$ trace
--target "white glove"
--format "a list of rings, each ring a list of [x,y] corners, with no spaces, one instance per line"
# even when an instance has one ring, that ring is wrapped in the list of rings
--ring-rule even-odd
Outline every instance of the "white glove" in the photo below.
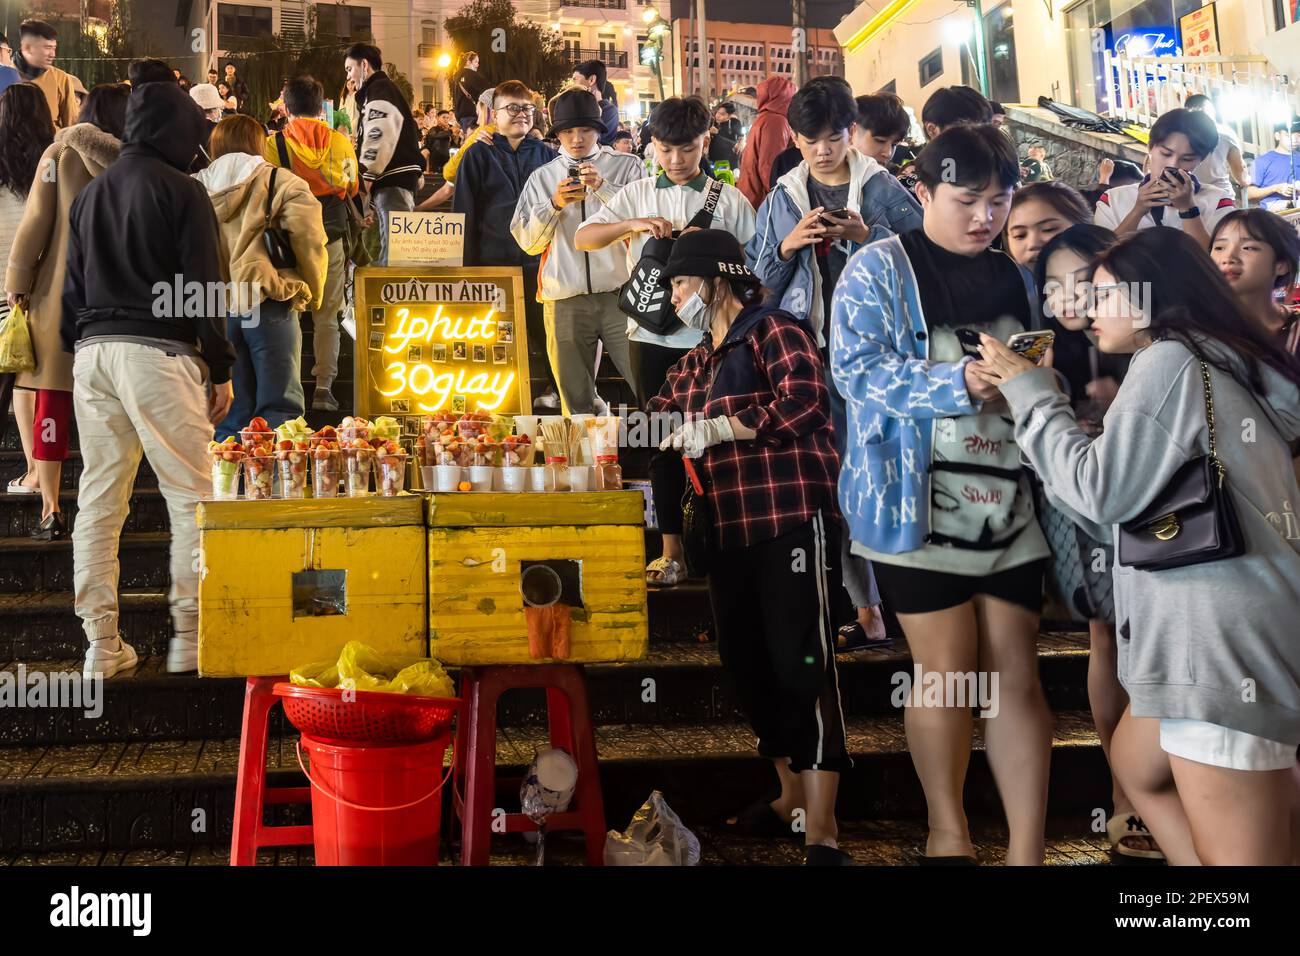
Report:
[[[696,419],[685,423],[673,431],[660,445],[660,450],[674,449],[682,452],[686,457],[697,458],[709,447],[728,441],[734,441],[734,433],[728,416],[719,416],[711,419]]]

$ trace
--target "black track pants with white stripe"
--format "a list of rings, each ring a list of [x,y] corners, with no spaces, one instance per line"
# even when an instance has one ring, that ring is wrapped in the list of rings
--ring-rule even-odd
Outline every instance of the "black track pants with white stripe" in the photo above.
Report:
[[[768,757],[789,757],[792,770],[844,771],[850,767],[835,663],[830,584],[839,585],[839,521],[823,513],[783,535],[750,546],[717,552],[712,558],[708,584],[724,674],[733,687],[759,741],[759,753]]]

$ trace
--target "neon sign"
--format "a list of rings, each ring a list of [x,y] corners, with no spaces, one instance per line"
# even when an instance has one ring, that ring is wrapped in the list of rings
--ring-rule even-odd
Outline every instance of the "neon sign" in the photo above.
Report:
[[[357,352],[356,364],[357,413],[364,416],[415,416],[442,411],[457,413],[476,411],[510,413],[530,409],[526,330],[522,306],[522,273],[518,268],[390,267],[358,270],[356,278]]]

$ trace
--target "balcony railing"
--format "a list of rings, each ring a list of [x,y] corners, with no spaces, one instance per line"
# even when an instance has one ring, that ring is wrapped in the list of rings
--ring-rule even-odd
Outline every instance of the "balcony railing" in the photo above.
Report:
[[[608,69],[628,69],[628,55],[626,51],[568,47],[565,52],[567,61],[575,65],[584,61],[594,59],[601,60]]]
[[[627,8],[627,0],[561,0],[561,7],[568,7],[593,8],[604,9],[617,9],[621,10]]]
[[[1109,88],[1104,97],[1112,117],[1151,126],[1160,114],[1180,106],[1189,93],[1205,93],[1218,102],[1221,119],[1238,129],[1243,151],[1256,156],[1273,148],[1272,126],[1277,115],[1300,115],[1300,85],[1278,73],[1264,56],[1129,57],[1103,52],[1104,76],[1109,78]]]
[[[438,44],[422,44],[418,44],[418,58],[423,59],[432,59],[437,56]]]

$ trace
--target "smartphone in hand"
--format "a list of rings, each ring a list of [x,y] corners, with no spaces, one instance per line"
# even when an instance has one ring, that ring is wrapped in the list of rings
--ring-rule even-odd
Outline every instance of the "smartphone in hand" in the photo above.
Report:
[[[849,219],[849,212],[847,208],[840,208],[838,209],[825,211],[819,217],[820,221],[825,225],[830,226],[842,225],[844,221]]]
[[[1017,333],[1011,336],[1007,341],[1007,345],[1011,350],[1032,361],[1038,361],[1054,343],[1055,332],[1050,330],[1039,330]]]

